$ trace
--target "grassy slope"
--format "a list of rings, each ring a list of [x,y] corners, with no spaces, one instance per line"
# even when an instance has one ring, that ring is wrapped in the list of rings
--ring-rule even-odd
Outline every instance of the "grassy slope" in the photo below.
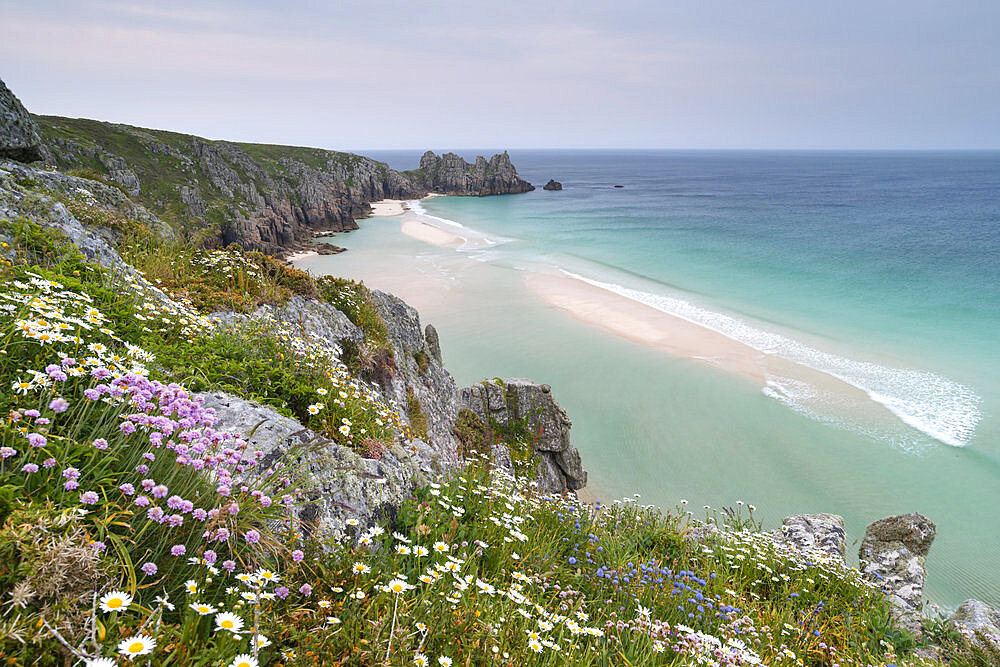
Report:
[[[224,149],[236,148],[246,154],[276,182],[294,188],[298,183],[286,166],[293,161],[313,169],[344,175],[344,185],[352,185],[350,174],[365,157],[354,154],[317,148],[216,141],[170,131],[149,129],[86,119],[74,119],[55,116],[34,116],[43,137],[51,148],[53,138],[71,141],[85,148],[98,148],[123,158],[139,179],[142,191],[136,198],[148,208],[177,228],[187,229],[222,225],[231,215],[227,208],[231,205],[246,212],[249,203],[238,190],[233,190],[233,198],[213,183],[195,154],[195,147],[198,142]],[[191,220],[180,198],[180,186],[197,183],[207,209],[203,220]],[[78,154],[79,162],[53,149],[59,168],[90,169],[102,174],[109,173],[99,158]],[[236,162],[227,159],[228,166],[234,170],[242,181],[254,184],[260,193],[270,189],[262,179],[253,177]],[[169,150],[150,150],[155,143],[164,146]]]

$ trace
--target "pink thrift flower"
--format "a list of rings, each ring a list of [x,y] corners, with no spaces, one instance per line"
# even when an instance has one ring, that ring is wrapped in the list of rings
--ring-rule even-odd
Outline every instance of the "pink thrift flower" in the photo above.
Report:
[[[171,555],[176,556],[183,555],[186,551],[186,546],[182,544],[179,544],[172,546],[170,551]]]

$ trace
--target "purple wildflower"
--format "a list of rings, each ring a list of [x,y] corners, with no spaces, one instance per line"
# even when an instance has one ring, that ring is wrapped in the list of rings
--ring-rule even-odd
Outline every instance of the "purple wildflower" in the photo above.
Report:
[[[152,576],[155,575],[158,569],[155,563],[151,562],[146,562],[140,568],[142,572],[148,576]]]
[[[96,492],[92,491],[87,491],[82,493],[80,499],[81,503],[92,505],[97,503],[99,498]]]
[[[171,555],[176,556],[183,555],[186,551],[186,546],[182,544],[179,544],[172,546],[170,551]]]

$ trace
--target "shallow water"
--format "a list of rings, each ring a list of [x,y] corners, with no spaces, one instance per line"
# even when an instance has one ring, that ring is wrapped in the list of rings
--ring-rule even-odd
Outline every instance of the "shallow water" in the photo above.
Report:
[[[440,333],[446,364],[461,385],[496,376],[525,376],[549,384],[574,421],[573,438],[590,473],[591,485],[602,498],[641,493],[644,500],[670,507],[685,497],[694,506],[753,502],[768,526],[790,513],[823,511],[844,514],[850,537],[859,540],[868,522],[897,512],[920,511],[938,523],[938,536],[929,558],[928,597],[950,607],[971,596],[1000,604],[1000,525],[995,508],[1000,500],[1000,350],[997,345],[1000,306],[1000,154],[566,152],[542,151],[511,154],[522,175],[538,185],[553,177],[564,182],[564,191],[486,198],[436,198],[420,202],[428,221],[461,235],[460,224],[478,232],[460,249],[435,247],[401,234],[399,217],[362,221],[362,229],[336,238],[350,252],[300,261],[303,268],[358,278],[407,298]],[[567,271],[612,293],[700,323],[770,355],[801,364],[851,385],[889,417],[876,419],[825,385],[775,376],[762,388],[699,360],[681,359],[630,342],[543,303],[525,287],[524,271]],[[399,169],[414,165],[416,154],[374,154]]]

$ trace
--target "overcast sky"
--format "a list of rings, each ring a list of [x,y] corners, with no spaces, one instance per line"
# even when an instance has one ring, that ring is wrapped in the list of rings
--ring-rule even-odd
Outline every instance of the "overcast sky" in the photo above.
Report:
[[[226,139],[339,148],[604,147],[693,148],[1000,148],[1000,1],[704,0],[584,0],[423,2],[418,0],[169,0],[0,0],[0,76],[32,112],[108,120]]]

